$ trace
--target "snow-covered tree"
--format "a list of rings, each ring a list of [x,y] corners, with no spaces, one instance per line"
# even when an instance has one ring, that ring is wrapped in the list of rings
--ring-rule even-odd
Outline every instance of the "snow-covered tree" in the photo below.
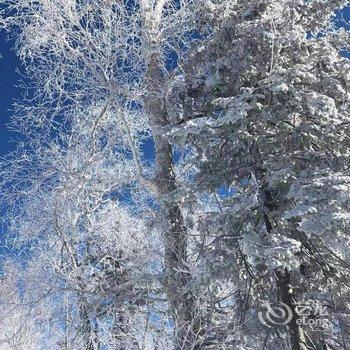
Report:
[[[166,197],[176,188],[171,147],[166,137],[159,129],[166,124],[168,119],[164,106],[171,61],[176,54],[186,50],[186,46],[192,39],[191,33],[197,14],[202,8],[201,2],[183,1],[85,1],[3,1],[3,28],[18,28],[17,42],[19,55],[26,64],[26,68],[34,88],[29,91],[28,103],[19,107],[16,120],[21,131],[41,148],[56,131],[56,127],[64,118],[68,125],[76,118],[76,109],[95,109],[97,104],[104,110],[95,119],[97,123],[107,115],[116,120],[110,132],[118,130],[123,136],[125,152],[132,158],[135,168],[134,179],[157,200],[161,209],[157,211],[158,225],[162,227],[165,250],[166,289],[177,331],[176,338],[181,348],[195,336],[192,323],[194,299],[189,290],[185,291],[189,277],[186,271],[186,231],[179,205]],[[147,132],[152,132],[155,146],[155,164],[151,180],[141,163],[140,139]],[[145,125],[140,124],[140,116],[147,121]]]
[[[17,193],[14,204],[8,214],[8,229],[11,233],[10,239],[16,252],[24,251],[26,256],[22,258],[24,265],[17,275],[19,301],[18,310],[27,305],[34,314],[40,311],[33,323],[40,325],[38,338],[45,349],[48,345],[44,340],[49,336],[52,346],[62,345],[63,349],[94,349],[107,344],[114,348],[130,348],[143,339],[145,330],[135,328],[133,324],[147,324],[149,309],[157,300],[151,293],[160,288],[156,270],[152,266],[161,263],[162,252],[156,230],[140,216],[147,218],[141,191],[135,181],[133,160],[127,159],[119,147],[123,142],[114,131],[112,138],[106,131],[111,127],[107,123],[97,126],[92,114],[75,121],[72,131],[53,138],[47,147],[16,155],[15,164],[10,160],[8,174],[4,169],[2,173],[8,192],[6,199]],[[122,194],[128,187],[139,195],[132,206],[123,202]],[[15,184],[21,188],[17,192],[10,186]],[[29,178],[24,170],[33,170]],[[22,327],[28,331],[32,323]],[[153,336],[150,325],[148,337]],[[47,331],[47,324],[52,326]],[[4,307],[10,306],[4,302]],[[154,338],[160,338],[154,333]]]
[[[192,193],[207,193],[210,188],[218,198],[216,209],[208,213],[205,225],[196,207],[195,216],[203,237],[208,237],[208,231],[216,240],[208,259],[231,259],[241,265],[241,273],[227,263],[226,274],[233,273],[242,278],[242,288],[246,289],[244,315],[251,304],[259,307],[259,300],[277,297],[292,309],[299,300],[310,298],[318,298],[332,305],[328,311],[334,326],[320,333],[309,332],[297,323],[296,314],[289,324],[291,349],[326,348],[344,348],[349,336],[343,326],[347,321],[338,321],[339,312],[331,300],[341,298],[335,304],[343,304],[342,314],[349,311],[344,305],[344,295],[348,294],[349,242],[349,181],[349,83],[350,61],[341,52],[349,48],[349,33],[334,21],[334,10],[346,5],[347,1],[239,1],[213,4],[211,19],[217,29],[213,36],[195,49],[182,67],[183,72],[173,86],[170,108],[178,117],[167,130],[174,143],[190,150],[187,163],[192,172],[188,186],[193,188]],[[253,341],[265,347],[280,334],[268,331]],[[253,338],[252,328],[248,328],[243,343],[246,347]]]
[[[180,350],[221,349],[345,349],[349,336],[346,317],[348,297],[348,238],[346,226],[349,215],[349,60],[339,54],[348,48],[348,32],[331,22],[334,11],[346,5],[346,1],[296,0],[221,0],[1,0],[2,27],[15,32],[17,50],[27,73],[25,98],[17,105],[12,125],[23,136],[16,152],[2,161],[3,204],[8,210],[8,226],[16,242],[27,254],[27,262],[19,270],[25,277],[23,286],[17,286],[22,314],[26,300],[50,310],[51,340],[59,338],[51,348],[66,349],[169,349]],[[258,321],[259,299],[270,300],[278,299],[291,308],[301,298],[319,298],[328,302],[331,328],[311,333],[298,323],[295,313],[287,328],[267,328]],[[47,335],[40,312],[35,325],[45,341]],[[151,155],[147,154],[145,144],[154,145]]]

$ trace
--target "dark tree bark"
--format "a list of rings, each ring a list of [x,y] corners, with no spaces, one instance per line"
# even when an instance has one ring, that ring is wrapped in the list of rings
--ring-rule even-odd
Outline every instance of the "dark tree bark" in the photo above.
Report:
[[[307,346],[304,332],[301,326],[297,322],[299,317],[295,310],[296,304],[293,286],[292,286],[290,273],[285,268],[285,272],[276,271],[278,291],[279,293],[280,301],[288,306],[293,313],[292,319],[288,325],[289,332],[291,345],[292,350],[308,350]]]
[[[150,123],[153,130],[154,136],[156,167],[155,181],[159,195],[161,210],[165,219],[164,222],[165,229],[164,233],[165,252],[164,263],[166,271],[166,290],[172,311],[172,316],[175,323],[175,350],[192,350],[195,343],[198,332],[198,325],[195,314],[195,297],[192,292],[188,289],[188,283],[191,277],[187,272],[187,232],[181,210],[177,202],[170,197],[177,188],[175,174],[173,169],[174,165],[172,147],[164,135],[160,132],[161,128],[165,126],[169,123],[165,106],[165,101],[162,100],[163,93],[160,89],[164,88],[162,70],[156,53],[149,59],[147,74],[147,86],[146,90],[148,94],[145,99],[145,109],[149,116]]]
[[[308,350],[305,339],[305,334],[302,326],[297,323],[298,316],[295,311],[295,299],[293,286],[291,283],[291,277],[286,268],[284,273],[277,270],[275,271],[277,280],[276,282],[278,291],[279,293],[280,301],[287,305],[292,310],[293,314],[292,319],[288,325],[289,336],[292,350]],[[260,202],[266,212],[264,214],[264,222],[267,232],[271,232],[276,224],[272,222],[269,217],[269,213],[275,209],[273,204],[271,202],[271,194],[268,189],[265,173],[263,166],[263,162],[261,158],[258,145],[255,142],[250,149],[251,153],[256,165],[254,174],[259,184],[259,196]]]

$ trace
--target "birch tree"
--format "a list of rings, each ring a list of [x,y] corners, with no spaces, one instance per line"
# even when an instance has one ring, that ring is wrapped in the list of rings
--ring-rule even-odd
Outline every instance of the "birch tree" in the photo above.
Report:
[[[19,32],[17,38],[18,52],[25,65],[34,87],[28,104],[19,108],[17,115],[21,129],[32,137],[45,138],[54,128],[55,124],[68,110],[72,121],[76,106],[94,107],[94,102],[102,105],[106,111],[117,116],[115,128],[119,127],[126,139],[126,145],[134,161],[138,181],[158,202],[161,208],[159,213],[165,248],[166,289],[177,331],[178,348],[189,348],[196,331],[193,322],[194,298],[189,291],[185,291],[189,278],[186,272],[186,230],[179,205],[166,197],[176,188],[171,146],[160,130],[169,120],[164,107],[169,72],[168,63],[169,59],[184,50],[191,39],[190,33],[193,28],[196,16],[201,7],[201,2],[183,1],[153,1],[143,0],[139,2],[101,1],[2,1],[5,6],[3,24],[5,28],[17,28]],[[153,179],[147,176],[140,159],[140,145],[138,132],[152,132],[155,146],[155,165]],[[136,110],[145,115],[146,125],[135,133],[132,125],[138,123],[135,114]]]
[[[38,327],[37,348],[82,349],[96,349],[106,346],[117,349],[137,349],[147,342],[154,343],[167,339],[156,334],[162,326],[149,325],[150,309],[157,314],[157,290],[161,289],[157,272],[152,266],[161,263],[162,253],[157,230],[144,220],[149,209],[143,202],[145,198],[135,180],[133,160],[125,159],[122,147],[122,136],[115,133],[108,135],[109,122],[96,126],[94,114],[77,117],[71,131],[52,138],[48,146],[20,154],[16,153],[16,160],[9,159],[8,168],[2,171],[3,187],[8,189],[5,198],[15,201],[7,213],[7,223],[14,252],[24,265],[14,273],[5,271],[5,276],[10,275],[15,286],[13,293],[18,296],[18,302],[11,307],[12,303],[4,302],[4,307],[21,312],[29,308],[28,314],[35,315],[32,323],[23,325],[23,329],[29,333],[34,324]],[[121,195],[125,188],[130,188],[138,194],[134,204],[123,203]],[[11,187],[15,184],[21,190],[15,190]],[[29,178],[24,169],[32,174]],[[131,194],[127,200],[133,202]],[[47,345],[48,338],[51,345]]]

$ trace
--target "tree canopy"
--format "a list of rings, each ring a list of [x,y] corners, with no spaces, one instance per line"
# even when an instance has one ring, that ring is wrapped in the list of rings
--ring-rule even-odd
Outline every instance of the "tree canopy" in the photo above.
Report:
[[[350,339],[349,223],[350,219],[350,91],[349,30],[341,15],[349,2],[342,0],[219,0],[1,0],[1,27],[10,33],[26,72],[24,97],[16,104],[11,126],[22,136],[16,150],[1,159],[2,208],[9,252],[2,260],[0,343],[5,349],[114,350],[227,350],[232,349],[347,350]],[[299,310],[307,304],[308,314]]]

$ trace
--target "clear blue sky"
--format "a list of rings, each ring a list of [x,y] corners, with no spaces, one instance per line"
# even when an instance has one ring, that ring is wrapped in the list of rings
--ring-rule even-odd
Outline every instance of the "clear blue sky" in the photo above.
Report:
[[[16,74],[16,69],[20,69],[20,63],[15,54],[11,49],[13,45],[6,40],[6,33],[0,31],[0,73],[1,71],[0,80],[0,155],[7,153],[10,147],[10,136],[8,130],[7,132],[6,124],[9,120],[11,114],[10,110],[13,100],[20,97],[20,89],[15,87],[20,75]]]
[[[21,70],[21,66],[19,61],[12,49],[14,43],[6,41],[6,33],[0,31],[0,55],[2,56],[0,59],[0,73],[1,71],[0,80],[0,156],[5,154],[13,147],[13,143],[10,142],[15,135],[10,135],[6,127],[6,125],[9,121],[11,113],[11,106],[14,100],[20,98],[21,90],[16,86],[19,80],[19,76],[16,70]],[[350,18],[350,5],[344,12],[343,15],[348,22]]]

